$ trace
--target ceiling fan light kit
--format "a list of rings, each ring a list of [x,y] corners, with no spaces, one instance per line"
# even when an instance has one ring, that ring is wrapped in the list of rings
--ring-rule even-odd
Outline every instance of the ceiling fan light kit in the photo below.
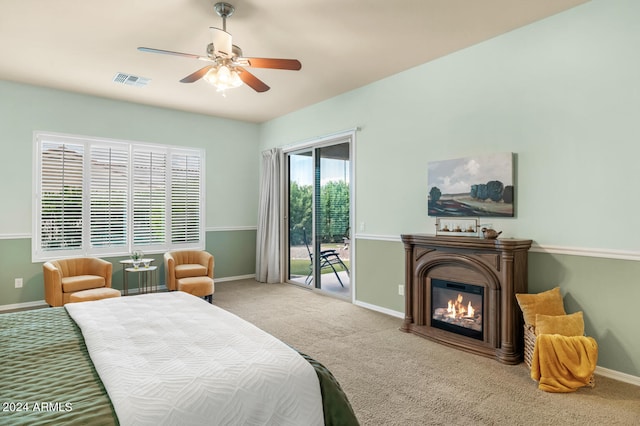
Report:
[[[235,69],[231,69],[225,65],[219,65],[218,67],[212,68],[204,75],[203,79],[214,86],[219,91],[223,91],[227,89],[235,88],[241,86],[243,83],[238,73]]]
[[[265,92],[271,88],[244,68],[249,67],[275,69],[296,71],[301,69],[301,63],[295,59],[259,58],[243,57],[241,49],[232,43],[232,36],[226,30],[226,19],[232,15],[235,9],[230,3],[220,2],[214,5],[215,12],[223,19],[223,29],[211,27],[212,41],[207,47],[207,56],[201,56],[185,53],[142,47],[138,47],[139,51],[154,53],[166,54],[196,59],[212,63],[183,78],[180,82],[185,83],[191,83],[203,79],[215,87],[224,94],[225,90],[241,86],[243,83],[258,92]]]

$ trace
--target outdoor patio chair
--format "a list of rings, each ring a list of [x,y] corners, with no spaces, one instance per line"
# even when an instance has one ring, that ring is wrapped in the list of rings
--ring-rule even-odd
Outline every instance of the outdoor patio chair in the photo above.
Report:
[[[349,274],[349,270],[340,257],[338,252],[334,249],[320,250],[320,271],[327,268],[331,268],[336,276],[340,284],[344,289],[344,285],[334,265],[341,265],[345,271]],[[305,281],[305,284],[310,285],[313,280],[313,267],[314,263],[313,258],[313,254],[308,243],[305,229],[303,229],[303,237],[310,259],[309,273]]]
[[[344,234],[343,239],[344,245],[343,250],[344,250],[348,249],[351,242],[350,235],[350,227],[347,227]]]

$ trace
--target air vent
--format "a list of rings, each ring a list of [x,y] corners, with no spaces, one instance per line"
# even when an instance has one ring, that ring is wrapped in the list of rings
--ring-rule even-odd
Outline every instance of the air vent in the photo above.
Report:
[[[121,73],[117,73],[113,79],[113,82],[132,86],[137,87],[143,87],[147,85],[150,81],[150,79],[142,77]]]

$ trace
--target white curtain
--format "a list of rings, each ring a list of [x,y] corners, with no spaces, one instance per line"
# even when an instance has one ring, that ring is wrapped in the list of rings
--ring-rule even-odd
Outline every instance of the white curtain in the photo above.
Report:
[[[280,205],[281,201],[280,186],[280,160],[281,154],[280,149],[275,148],[262,152],[262,171],[260,187],[257,232],[256,261],[256,280],[260,282],[273,283],[281,283],[280,258]]]

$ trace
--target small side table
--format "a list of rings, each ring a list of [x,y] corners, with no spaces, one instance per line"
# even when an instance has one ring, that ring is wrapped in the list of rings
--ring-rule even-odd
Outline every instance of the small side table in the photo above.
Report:
[[[156,272],[158,267],[154,266],[150,266],[148,267],[137,267],[139,268],[130,267],[124,268],[123,273],[124,294],[128,295],[128,275],[135,272],[138,276],[138,293],[145,293],[158,291],[157,290]]]
[[[119,262],[122,266],[123,278],[123,291],[125,296],[128,295],[128,286],[127,273],[126,269],[129,268],[136,271],[141,269],[144,270],[145,268],[141,266],[145,263],[151,264],[155,259],[153,258],[144,258],[139,260],[140,267],[136,268],[133,268],[134,261],[131,259],[126,259]],[[134,272],[133,270],[128,272]]]

